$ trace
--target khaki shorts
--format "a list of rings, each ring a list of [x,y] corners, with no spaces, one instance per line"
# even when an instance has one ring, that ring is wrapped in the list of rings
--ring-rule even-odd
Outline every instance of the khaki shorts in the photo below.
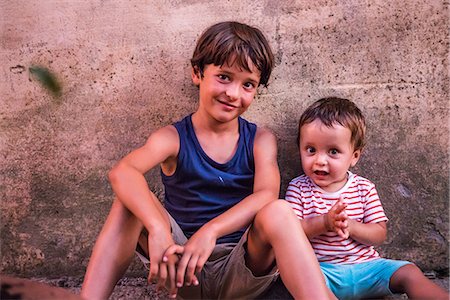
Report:
[[[185,299],[252,299],[262,294],[275,282],[279,275],[276,265],[267,275],[261,276],[254,276],[245,264],[245,258],[248,229],[243,235],[238,243],[226,243],[216,245],[210,257],[204,266],[201,273],[198,277],[200,283],[199,286],[184,287],[179,290],[179,296]],[[175,243],[182,245],[186,243],[187,239],[179,226],[173,218],[169,215],[173,236]],[[148,257],[141,251],[136,251],[136,253],[148,269],[150,263]]]

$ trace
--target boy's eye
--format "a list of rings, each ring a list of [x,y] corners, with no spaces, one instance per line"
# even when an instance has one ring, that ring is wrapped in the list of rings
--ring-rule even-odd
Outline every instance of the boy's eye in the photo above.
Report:
[[[311,147],[307,147],[306,150],[307,153],[311,154],[315,153],[316,149],[315,151],[315,148]]]
[[[249,89],[253,89],[255,86],[252,82],[248,82],[244,84],[244,88]]]
[[[229,76],[228,75],[220,74],[219,73],[218,78],[224,81],[228,81],[229,80]]]

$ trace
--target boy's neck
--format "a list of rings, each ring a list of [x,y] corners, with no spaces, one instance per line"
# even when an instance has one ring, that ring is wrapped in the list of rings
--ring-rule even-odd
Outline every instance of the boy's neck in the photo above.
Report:
[[[218,134],[231,133],[238,133],[239,129],[239,125],[238,118],[236,118],[228,122],[220,122],[205,114],[197,110],[192,116],[192,121],[194,128],[198,131],[214,133]]]
[[[211,118],[202,118],[201,114],[197,112],[192,115],[192,123],[195,134],[202,149],[211,159],[217,163],[224,164],[231,160],[235,154],[238,146],[239,134],[239,127],[237,118],[229,122],[223,123],[217,121]]]

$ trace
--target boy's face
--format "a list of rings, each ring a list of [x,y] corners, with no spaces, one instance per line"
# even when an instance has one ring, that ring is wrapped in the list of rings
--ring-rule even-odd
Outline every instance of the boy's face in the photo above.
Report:
[[[199,110],[206,112],[217,121],[222,123],[230,121],[236,118],[246,111],[249,106],[252,102],[256,93],[260,78],[260,73],[253,64],[249,64],[252,73],[234,64],[230,66],[226,63],[222,66],[218,66],[211,64],[205,66],[202,78],[199,71],[193,70],[192,75],[193,82],[199,87],[199,95],[200,101]]]
[[[303,170],[307,176],[311,178],[313,182],[327,192],[335,192],[341,189],[347,181],[347,173],[348,169],[356,164],[360,156],[361,150],[355,150],[351,138],[351,130],[338,124],[333,124],[333,127],[328,127],[319,120],[314,120],[313,122],[303,125],[300,130],[300,153]]]

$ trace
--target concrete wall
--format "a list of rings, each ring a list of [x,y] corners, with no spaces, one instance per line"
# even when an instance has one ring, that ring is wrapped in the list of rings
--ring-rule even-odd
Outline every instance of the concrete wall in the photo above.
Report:
[[[81,276],[84,272],[94,241],[109,210],[113,196],[106,175],[114,163],[132,149],[142,144],[152,130],[175,121],[197,108],[196,89],[190,82],[189,59],[198,36],[208,26],[221,20],[239,20],[259,27],[267,34],[276,55],[276,66],[268,89],[264,89],[245,116],[250,120],[274,130],[279,139],[279,162],[282,172],[282,190],[300,170],[295,140],[297,120],[304,108],[319,97],[337,95],[355,100],[367,117],[369,128],[368,147],[355,171],[375,182],[389,218],[389,237],[380,250],[387,257],[411,260],[426,270],[448,268],[449,232],[448,96],[449,92],[448,46],[449,13],[448,2],[433,0],[389,1],[326,1],[239,1],[128,1],[124,0],[62,1],[5,0],[0,2],[0,90],[0,188],[1,210],[1,273],[22,276]],[[47,93],[29,73],[27,68],[36,64],[47,67],[56,73],[63,85],[62,96],[58,99]],[[149,185],[159,196],[162,192],[157,170],[148,174]],[[136,263],[130,272],[143,273]]]

